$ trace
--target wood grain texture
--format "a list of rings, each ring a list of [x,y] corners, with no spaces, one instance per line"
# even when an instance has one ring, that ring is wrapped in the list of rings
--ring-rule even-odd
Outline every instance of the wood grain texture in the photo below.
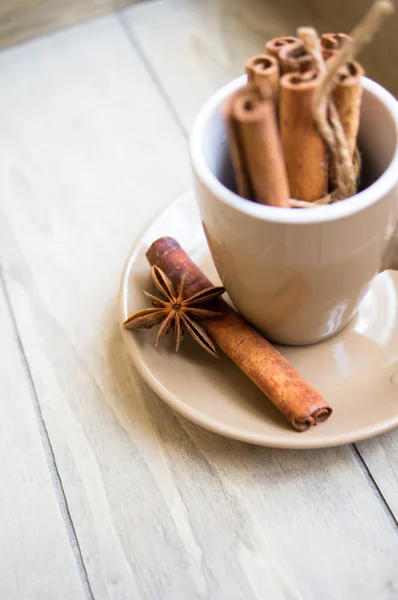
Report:
[[[66,528],[68,524],[64,523],[49,470],[41,439],[34,395],[19,348],[9,310],[3,291],[0,287],[0,485],[0,589],[2,598],[24,600],[66,600],[71,599],[82,600],[86,598]]]
[[[129,248],[151,216],[189,184],[190,178],[185,140],[172,115],[116,17],[110,16],[0,53],[0,84],[2,91],[0,124],[0,253],[8,291],[54,453],[95,600],[166,599],[250,600],[272,598],[316,600],[395,599],[398,592],[398,540],[391,518],[349,447],[316,452],[288,452],[248,446],[211,434],[175,415],[141,380],[125,352],[117,323],[116,297],[121,269]],[[145,45],[135,29],[132,35],[169,98],[177,98],[165,84],[174,77],[176,66],[171,54],[161,69],[148,41],[164,35],[165,24],[157,21],[152,11],[166,10],[169,1],[133,7],[124,17],[132,24],[136,13],[141,28],[147,28]],[[200,3],[178,2],[181,10],[172,13],[186,19],[188,8],[201,18],[195,47],[206,47],[205,64],[212,82],[205,93],[218,87],[226,75],[213,65],[212,48],[225,48],[224,19],[214,28],[214,11],[207,2],[208,22],[199,9]],[[252,25],[237,37],[243,12],[228,17],[228,44],[237,64],[257,38],[251,31],[260,21],[253,0],[243,15]],[[194,103],[207,74],[192,67],[191,44],[180,41],[182,73]],[[179,100],[171,108],[188,123],[195,108]],[[169,40],[185,34],[186,21],[163,37],[165,54]]]
[[[62,28],[99,15],[131,5],[135,0],[5,0],[1,0],[0,5],[0,47],[6,47],[30,38]]]

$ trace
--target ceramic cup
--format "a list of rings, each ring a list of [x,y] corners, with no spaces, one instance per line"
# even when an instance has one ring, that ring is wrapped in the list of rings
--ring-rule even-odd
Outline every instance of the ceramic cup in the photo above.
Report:
[[[225,98],[247,81],[244,75],[224,87],[207,101],[196,118],[190,140],[190,152],[193,169],[196,195],[208,244],[220,278],[239,312],[269,339],[283,344],[302,345],[314,343],[327,338],[342,329],[355,314],[376,275],[382,270],[391,267],[390,257],[394,257],[392,246],[398,215],[398,103],[391,94],[370,79],[363,78],[363,96],[359,142],[363,154],[368,187],[353,197],[334,205],[303,209],[284,209],[261,205],[241,198],[233,191],[234,183],[221,107]]]

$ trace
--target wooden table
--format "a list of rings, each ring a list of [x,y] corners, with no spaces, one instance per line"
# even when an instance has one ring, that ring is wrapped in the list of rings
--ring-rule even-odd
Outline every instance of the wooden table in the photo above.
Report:
[[[0,309],[0,593],[3,600],[128,600],[132,599],[291,600],[385,600],[398,598],[398,431],[355,445],[321,451],[295,452],[255,447],[222,438],[195,426],[172,411],[143,382],[126,354],[119,330],[117,304],[119,277],[130,246],[152,217],[191,183],[185,138],[199,105],[219,86],[241,72],[244,59],[262,49],[264,40],[318,18],[297,2],[157,0],[7,50],[0,53],[0,248],[1,270]]]

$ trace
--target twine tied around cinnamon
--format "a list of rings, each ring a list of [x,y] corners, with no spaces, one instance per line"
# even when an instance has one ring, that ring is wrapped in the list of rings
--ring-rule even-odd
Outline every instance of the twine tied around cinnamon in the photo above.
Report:
[[[367,13],[350,34],[351,39],[344,44],[340,52],[326,64],[322,55],[320,39],[315,29],[308,27],[299,28],[297,32],[306,50],[313,60],[317,69],[321,74],[321,79],[317,93],[314,100],[314,118],[319,132],[329,151],[335,177],[336,189],[331,193],[317,201],[312,203],[298,200],[291,200],[291,206],[299,208],[313,207],[323,204],[329,204],[350,197],[356,193],[360,169],[360,155],[357,148],[353,158],[350,153],[348,143],[335,105],[331,97],[334,85],[335,78],[340,68],[353,59],[366,46],[381,27],[385,19],[394,12],[394,6],[390,0],[378,0],[371,7]]]

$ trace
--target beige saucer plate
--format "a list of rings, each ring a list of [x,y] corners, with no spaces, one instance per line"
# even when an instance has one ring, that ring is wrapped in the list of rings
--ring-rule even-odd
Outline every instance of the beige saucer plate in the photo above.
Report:
[[[153,390],[173,408],[187,418],[208,429],[226,436],[251,443],[282,448],[317,448],[345,444],[380,434],[398,425],[398,272],[388,271],[378,276],[355,318],[343,331],[325,342],[307,347],[280,347],[282,352],[308,381],[323,394],[334,410],[332,417],[325,423],[304,433],[295,432],[259,389],[225,356],[215,359],[208,355],[186,335],[178,355],[172,349],[172,339],[166,339],[159,348],[154,348],[155,330],[132,332],[122,329],[124,340],[133,361],[143,377]],[[120,292],[120,321],[148,305],[140,290],[151,288],[150,269],[145,257],[146,250],[155,239],[166,235],[174,237],[215,284],[219,283],[202,230],[200,216],[191,191],[176,200],[152,222],[130,253],[122,278]]]

